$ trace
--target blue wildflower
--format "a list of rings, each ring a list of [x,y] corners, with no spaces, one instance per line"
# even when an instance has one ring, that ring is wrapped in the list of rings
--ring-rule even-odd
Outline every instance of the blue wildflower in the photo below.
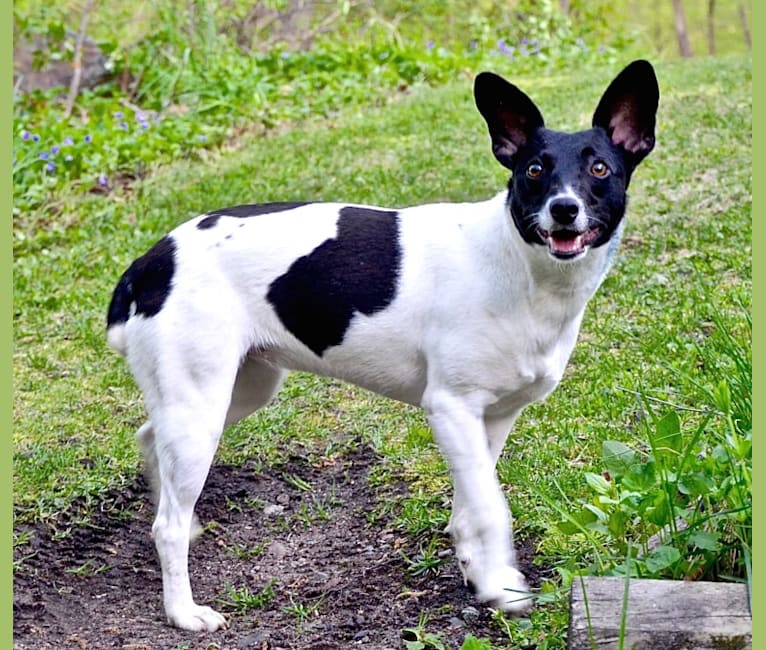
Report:
[[[49,153],[47,152],[40,152],[39,154],[39,158],[43,160],[48,160],[49,158]]]
[[[113,114],[116,119],[121,119],[124,117],[124,113],[121,111],[117,111]]]
[[[40,139],[39,135],[35,134],[32,135],[32,139],[34,142],[38,142]]]
[[[63,144],[63,145],[68,146],[72,146],[74,143],[74,141],[72,137],[70,136],[68,136],[64,139]]]
[[[49,173],[51,173],[55,172],[56,166],[54,163],[50,162],[45,166],[45,170]]]
[[[106,173],[102,173],[98,178],[98,184],[101,186],[107,186],[108,184],[108,177]]]
[[[50,152],[52,155],[56,155],[60,150],[60,149],[58,146],[54,145],[53,147],[52,145]]]
[[[26,130],[21,133],[21,138],[26,141],[27,140],[29,140],[32,136],[29,131]]]
[[[73,161],[73,156],[69,155],[65,156],[65,162],[69,162]]]
[[[433,49],[435,45],[435,43],[433,40],[429,40],[426,45],[427,48],[429,49]]]
[[[506,41],[502,39],[498,41],[498,48],[502,53],[512,57],[515,51],[514,47],[507,45]]]
[[[127,124],[128,123],[122,122],[117,126],[121,129],[127,131],[129,128]]]
[[[86,143],[90,143],[92,142],[92,138],[90,135],[86,135],[84,138],[84,142]]]

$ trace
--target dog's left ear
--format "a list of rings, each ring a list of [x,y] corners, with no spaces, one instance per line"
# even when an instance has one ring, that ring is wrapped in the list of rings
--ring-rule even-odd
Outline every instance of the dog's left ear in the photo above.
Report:
[[[623,150],[629,163],[634,167],[653,149],[655,142],[655,123],[659,97],[658,83],[652,65],[646,60],[637,60],[628,65],[610,84],[601,99],[593,117],[593,126],[604,128],[614,144]]]
[[[543,117],[531,99],[523,92],[500,76],[490,72],[483,72],[477,75],[474,84],[474,95],[477,108],[486,121],[492,141],[492,150],[498,161],[508,169],[512,169],[514,157],[517,151],[526,145],[535,130],[544,126]]]

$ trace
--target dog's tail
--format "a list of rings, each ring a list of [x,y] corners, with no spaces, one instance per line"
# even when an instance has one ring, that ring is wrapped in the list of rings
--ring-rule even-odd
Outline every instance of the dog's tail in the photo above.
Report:
[[[110,347],[124,355],[127,349],[125,326],[131,315],[131,306],[134,302],[132,275],[132,266],[122,276],[114,290],[107,314],[107,341]]]

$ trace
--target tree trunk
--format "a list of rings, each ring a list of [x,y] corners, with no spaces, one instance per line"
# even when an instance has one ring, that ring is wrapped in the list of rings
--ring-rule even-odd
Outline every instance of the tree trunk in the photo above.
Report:
[[[707,11],[707,30],[708,52],[710,55],[714,55],[716,50],[715,35],[715,0],[708,0]]]
[[[675,29],[678,41],[681,57],[688,58],[692,56],[692,51],[688,36],[685,15],[683,7],[682,0],[673,0],[673,4],[675,21]]]
[[[751,36],[748,24],[747,17],[744,5],[740,2],[738,5],[738,12],[740,21],[743,31],[743,33],[748,49],[751,49]]]

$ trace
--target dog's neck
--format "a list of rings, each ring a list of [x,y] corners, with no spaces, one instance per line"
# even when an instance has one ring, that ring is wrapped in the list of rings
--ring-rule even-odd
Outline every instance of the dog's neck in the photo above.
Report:
[[[588,250],[584,258],[569,262],[559,261],[551,257],[546,247],[527,243],[520,237],[510,213],[507,190],[491,200],[492,209],[478,225],[481,231],[477,234],[483,241],[478,249],[485,258],[485,268],[493,280],[496,296],[505,295],[508,303],[513,304],[523,300],[531,304],[554,302],[567,312],[564,318],[574,317],[582,312],[586,304],[598,288],[609,270],[619,238],[619,230],[609,244]]]

